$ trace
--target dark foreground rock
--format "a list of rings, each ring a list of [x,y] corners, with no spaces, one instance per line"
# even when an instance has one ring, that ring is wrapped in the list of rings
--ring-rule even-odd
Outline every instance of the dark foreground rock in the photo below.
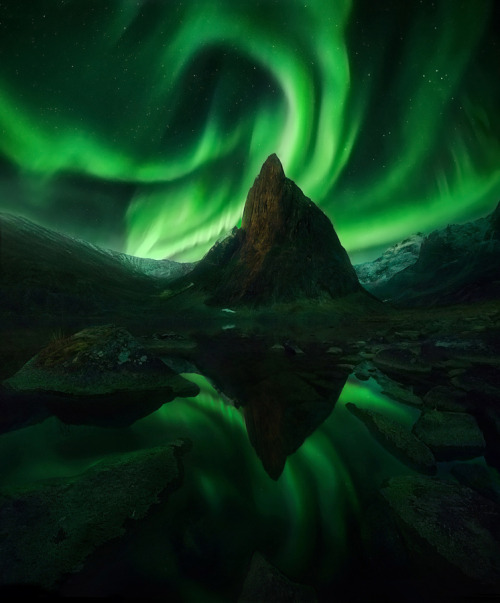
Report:
[[[380,369],[385,372],[400,374],[414,374],[429,373],[431,370],[431,366],[423,361],[420,355],[413,350],[402,348],[387,348],[378,352],[373,359],[373,363]]]
[[[181,384],[188,385],[185,380],[176,378],[175,374],[156,356],[146,349],[124,328],[112,325],[85,329],[69,337],[53,341],[25,365],[12,377],[4,382],[6,386],[18,391],[50,391],[78,395],[96,395],[109,394],[119,391],[158,389],[164,387],[172,388]]]
[[[412,385],[406,385],[388,377],[386,374],[375,368],[371,362],[367,362],[362,368],[364,375],[368,378],[373,378],[381,388],[381,394],[386,395],[386,396],[403,404],[415,407],[422,407],[422,399],[414,393]],[[355,375],[358,376],[358,371]]]
[[[483,435],[474,417],[466,413],[444,412],[433,410],[423,413],[415,424],[413,430],[415,435],[429,447],[438,461],[470,459],[482,455],[486,445]]]
[[[434,456],[427,446],[422,442],[412,433],[395,421],[388,418],[377,412],[365,409],[361,409],[354,404],[348,403],[345,407],[361,420],[370,432],[381,445],[405,464],[417,470],[425,473],[432,474],[436,472],[436,464]]]
[[[475,462],[470,463],[457,463],[451,470],[452,475],[463,485],[468,487],[474,490],[486,498],[487,498],[500,505],[500,478],[496,477],[493,472],[484,465]]]
[[[55,588],[65,574],[78,571],[89,554],[101,545],[125,534],[129,520],[141,520],[153,506],[182,484],[182,467],[180,458],[189,448],[188,442],[179,440],[169,445],[110,457],[99,462],[79,476],[36,483],[28,487],[0,492],[0,584],[5,585],[35,585],[47,589]]]
[[[164,364],[154,353],[146,349],[126,329],[113,325],[87,328],[69,337],[55,340],[29,361],[12,377],[4,381],[2,395],[4,404],[30,408],[37,404],[46,407],[65,422],[74,423],[108,424],[118,426],[127,425],[176,397],[195,396],[200,392],[198,386],[178,375]]]
[[[465,412],[472,409],[472,405],[467,396],[462,390],[449,386],[438,385],[428,391],[424,398],[424,405],[428,408],[441,411],[458,412]]]
[[[500,582],[500,507],[469,488],[443,479],[415,475],[394,477],[380,490],[395,516],[409,554],[416,563],[432,572],[444,572],[438,576],[443,586],[450,577],[461,576],[496,592]],[[481,590],[485,593],[491,591]]]
[[[292,582],[273,566],[259,553],[255,553],[252,558],[249,570],[244,583],[242,592],[237,603],[255,603],[278,602],[303,603],[314,603],[317,599],[315,592],[311,587]]]

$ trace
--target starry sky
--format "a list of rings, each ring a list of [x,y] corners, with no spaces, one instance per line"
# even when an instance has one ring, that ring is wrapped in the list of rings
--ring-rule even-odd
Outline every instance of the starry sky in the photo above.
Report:
[[[10,212],[94,243],[144,257],[197,261],[222,234],[239,224],[247,192],[268,154],[278,153],[286,173],[329,216],[353,261],[366,260],[409,234],[479,217],[492,211],[500,197],[500,42],[494,25],[500,22],[500,2],[483,0],[185,0],[0,0],[0,211]]]

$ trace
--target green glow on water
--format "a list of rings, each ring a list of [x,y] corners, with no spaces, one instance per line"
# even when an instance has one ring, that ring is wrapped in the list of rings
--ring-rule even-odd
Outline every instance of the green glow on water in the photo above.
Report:
[[[381,388],[372,378],[367,382],[361,382],[352,377],[346,385],[339,399],[338,404],[343,405],[349,402],[354,403],[361,408],[378,412],[391,419],[407,427],[411,427],[420,413],[420,409],[398,403],[381,393]]]
[[[0,6],[0,51],[5,58],[0,67],[0,155],[15,166],[19,179],[33,184],[33,191],[25,186],[16,209],[48,225],[58,223],[61,213],[56,191],[61,175],[86,176],[94,183],[128,183],[133,189],[129,196],[115,198],[113,228],[124,228],[124,252],[151,257],[173,257],[186,261],[199,259],[219,235],[238,223],[247,192],[263,161],[272,152],[279,154],[287,174],[331,217],[347,250],[353,252],[391,243],[413,233],[489,212],[500,194],[498,102],[500,94],[490,28],[492,2],[436,2],[432,9],[412,0],[402,6],[380,1],[374,9],[360,1],[282,0],[272,4],[249,1],[134,3],[124,0],[85,3],[69,0],[63,4],[33,3],[21,11],[12,2]],[[91,238],[105,210],[92,192],[83,191],[72,231]]]
[[[0,435],[0,478],[3,484],[22,486],[39,479],[77,475],[107,455],[165,444],[181,437],[189,438],[193,445],[183,458],[184,472],[183,485],[169,500],[165,513],[182,516],[186,509],[194,508],[195,517],[190,518],[187,537],[196,551],[199,546],[234,549],[234,555],[248,555],[256,549],[263,551],[272,563],[291,576],[307,574],[310,580],[327,584],[342,566],[349,548],[353,523],[363,530],[363,501],[378,483],[393,474],[409,471],[380,447],[368,433],[360,421],[345,409],[345,402],[354,402],[365,408],[372,408],[409,424],[413,411],[383,397],[372,384],[350,378],[330,416],[287,461],[284,471],[277,481],[269,478],[248,439],[242,412],[226,402],[205,378],[196,374],[184,374],[187,378],[197,383],[201,391],[196,398],[176,399],[126,428],[110,428],[63,425],[54,417],[34,427]],[[175,570],[159,561],[149,562],[148,541],[144,540],[136,563],[153,581]],[[186,582],[185,589],[192,589],[195,585]],[[167,540],[162,546],[172,547]],[[217,540],[211,546],[209,538]]]

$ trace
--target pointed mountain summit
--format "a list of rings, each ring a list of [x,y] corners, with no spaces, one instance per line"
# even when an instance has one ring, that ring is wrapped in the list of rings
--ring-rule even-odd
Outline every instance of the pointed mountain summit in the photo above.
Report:
[[[333,299],[361,290],[358,279],[345,250],[342,246],[329,219],[300,189],[294,182],[286,177],[279,158],[274,154],[267,158],[247,197],[240,230],[235,228],[229,237],[213,246],[190,276],[212,294],[213,303],[227,304],[240,302],[251,305],[294,301],[300,299]]]

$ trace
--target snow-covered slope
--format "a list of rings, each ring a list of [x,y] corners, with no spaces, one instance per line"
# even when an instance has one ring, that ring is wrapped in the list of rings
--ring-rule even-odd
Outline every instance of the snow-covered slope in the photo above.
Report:
[[[418,233],[406,239],[391,246],[379,257],[373,261],[360,264],[354,266],[359,279],[362,285],[369,289],[371,287],[386,281],[397,273],[409,266],[413,265],[417,261],[424,236],[422,233]]]
[[[500,202],[494,212],[487,216],[464,224],[454,224],[432,232],[426,236],[418,234],[388,249],[382,256],[371,262],[355,266],[361,284],[369,291],[381,299],[386,299],[402,305],[440,305],[482,299],[496,298],[500,291]]]
[[[190,272],[196,263],[181,263],[169,260],[158,260],[137,257],[109,249],[103,248],[83,240],[71,237],[36,224],[25,218],[4,213],[0,213],[0,223],[4,229],[16,230],[25,237],[30,237],[45,241],[47,245],[53,245],[55,249],[63,250],[66,255],[85,256],[96,259],[101,258],[107,262],[116,262],[133,273],[166,280],[172,280]]]
[[[60,320],[77,316],[111,317],[126,314],[137,317],[153,315],[156,310],[151,309],[151,300],[158,299],[172,281],[188,272],[192,266],[166,260],[158,261],[134,257],[99,247],[40,226],[24,218],[0,212],[0,319],[8,321],[10,317],[39,324],[44,321]]]

